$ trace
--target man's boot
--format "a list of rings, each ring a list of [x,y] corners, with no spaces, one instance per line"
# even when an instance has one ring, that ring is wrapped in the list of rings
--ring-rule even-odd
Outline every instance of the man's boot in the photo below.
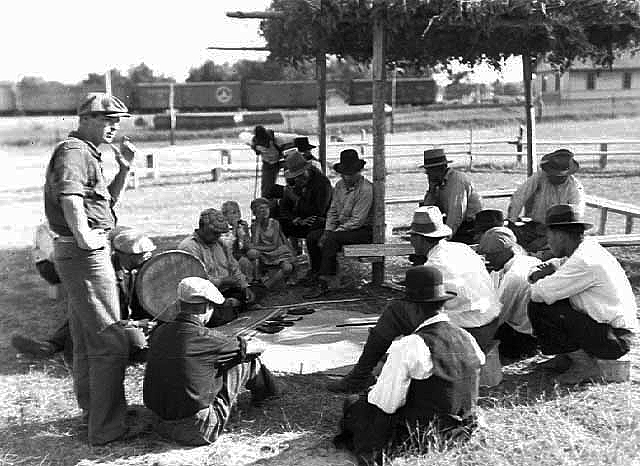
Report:
[[[587,353],[583,350],[578,350],[567,354],[571,360],[571,366],[567,371],[559,375],[556,379],[557,382],[561,384],[577,384],[588,381],[598,381],[603,380],[603,374],[598,363],[597,359]]]
[[[37,358],[48,358],[52,356],[56,353],[63,350],[49,341],[42,341],[18,334],[14,334],[11,338],[11,344],[18,352],[28,354]]]
[[[343,393],[357,393],[364,390],[376,382],[372,374],[373,369],[386,352],[389,347],[391,342],[379,336],[373,329],[369,334],[368,338],[362,353],[357,363],[350,373],[341,379],[336,381],[329,382],[327,388],[329,391]]]

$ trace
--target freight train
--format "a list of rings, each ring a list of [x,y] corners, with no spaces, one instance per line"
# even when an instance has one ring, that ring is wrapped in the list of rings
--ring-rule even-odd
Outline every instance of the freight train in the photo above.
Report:
[[[260,110],[274,108],[292,109],[299,108],[313,108],[317,105],[318,87],[316,81],[262,81],[242,80],[236,81],[185,83],[174,84],[173,100],[175,108],[181,112],[210,112],[240,110]],[[75,114],[77,104],[87,92],[102,90],[94,86],[66,85],[55,83],[47,83],[28,85],[0,83],[0,114]],[[130,87],[114,86],[113,93],[122,99],[132,111],[140,114],[161,112],[169,108],[170,83],[136,84]],[[396,91],[396,103],[404,105],[428,105],[440,100],[441,91],[432,79],[418,78],[405,78],[397,80]],[[326,86],[345,98],[345,102],[352,105],[371,104],[372,80],[351,80],[347,81],[329,81]],[[391,82],[387,86],[387,101],[391,102]]]

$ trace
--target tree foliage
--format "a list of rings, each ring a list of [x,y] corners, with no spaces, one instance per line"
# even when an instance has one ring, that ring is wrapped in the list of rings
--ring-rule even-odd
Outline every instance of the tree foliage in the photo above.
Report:
[[[526,54],[545,57],[561,69],[577,58],[589,58],[602,65],[610,64],[619,50],[637,47],[640,42],[640,19],[638,0],[386,0],[383,7],[375,7],[373,0],[325,0],[313,2],[306,0],[272,0],[270,10],[287,12],[281,17],[261,21],[261,32],[266,40],[273,59],[293,64],[314,58],[319,50],[342,57],[349,57],[362,62],[370,62],[372,55],[372,27],[375,14],[381,14],[385,16],[386,40],[385,49],[387,61],[418,66],[431,66],[455,59],[473,65],[484,58],[497,67],[504,56]]]

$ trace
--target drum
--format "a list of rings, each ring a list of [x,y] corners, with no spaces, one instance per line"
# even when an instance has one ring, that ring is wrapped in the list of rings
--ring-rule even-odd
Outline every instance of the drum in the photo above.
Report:
[[[163,321],[170,321],[174,319],[178,311],[176,303],[177,299],[177,288],[180,281],[185,278],[194,276],[207,279],[207,274],[204,264],[196,257],[186,252],[177,250],[169,250],[156,255],[143,264],[138,273],[135,286],[139,300],[144,310],[158,320]]]

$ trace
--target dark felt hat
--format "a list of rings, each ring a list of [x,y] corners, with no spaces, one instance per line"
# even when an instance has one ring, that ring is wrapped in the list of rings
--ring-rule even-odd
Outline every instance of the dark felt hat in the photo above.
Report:
[[[405,278],[406,294],[404,299],[414,302],[441,302],[457,297],[456,293],[445,290],[442,273],[438,268],[431,266],[425,265],[411,268],[407,270]]]
[[[316,147],[315,145],[310,145],[308,137],[296,137],[293,142],[295,146],[298,150],[302,152],[310,150]]]
[[[418,168],[431,168],[446,165],[452,162],[446,158],[445,154],[444,149],[438,148],[434,149],[425,150],[424,153],[423,164]]]
[[[333,169],[337,172],[343,174],[354,174],[362,170],[367,161],[360,159],[357,151],[353,149],[345,149],[340,154],[340,162],[333,165]]]
[[[485,209],[480,211],[476,214],[475,219],[474,230],[477,232],[484,232],[494,227],[500,227],[505,226],[505,222],[504,215],[502,211],[497,209]]]
[[[570,151],[566,149],[560,149],[542,156],[540,163],[540,167],[548,174],[554,176],[568,176],[578,171],[579,165],[574,159],[574,154]]]
[[[549,208],[546,213],[545,220],[545,224],[548,228],[552,226],[557,227],[576,225],[583,225],[586,230],[591,228],[593,224],[584,221],[584,214],[577,209],[573,204],[558,204]]]
[[[417,235],[434,238],[444,238],[450,236],[452,232],[451,228],[443,222],[443,215],[437,206],[425,206],[417,208],[414,212],[411,227],[409,231],[409,235]]]

